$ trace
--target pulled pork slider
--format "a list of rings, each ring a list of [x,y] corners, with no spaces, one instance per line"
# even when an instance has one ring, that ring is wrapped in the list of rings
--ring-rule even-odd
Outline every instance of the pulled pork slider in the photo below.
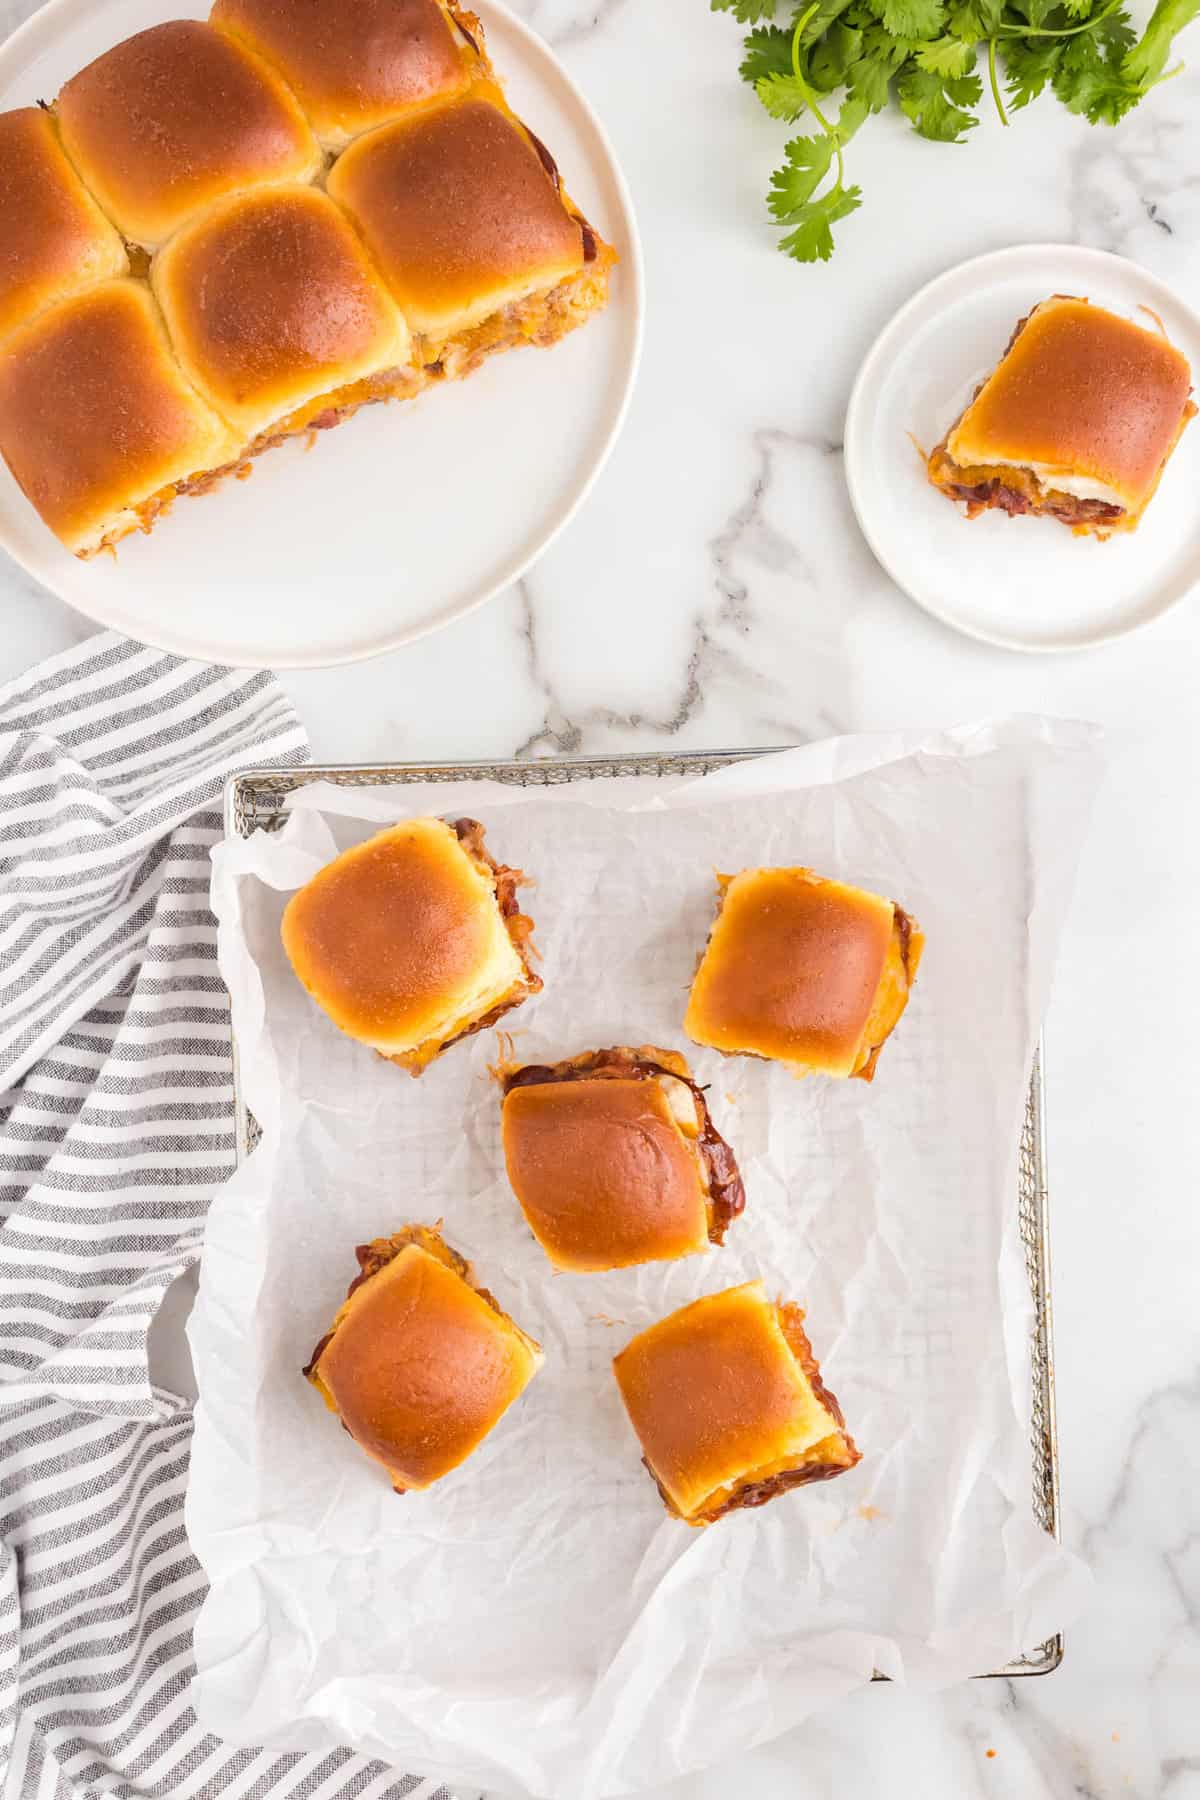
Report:
[[[704,1096],[682,1055],[652,1047],[593,1051],[553,1065],[532,1065],[501,1072],[503,1145],[510,1182],[535,1238],[555,1268],[577,1272],[607,1270],[695,1254],[723,1241],[728,1225],[744,1208],[744,1189],[732,1151],[713,1125]]]
[[[175,20],[145,29],[106,52],[65,84],[54,107],[66,152],[107,215],[127,240],[152,251],[203,206],[261,184],[310,180],[320,171],[323,155],[295,98],[268,65],[239,43],[197,20]]]
[[[553,158],[509,110],[498,87],[481,80],[462,99],[427,107],[355,140],[334,165],[327,184],[331,197],[349,213],[412,329],[420,363],[452,377],[469,373],[486,354],[525,343],[551,344],[606,302],[608,269],[615,259],[564,195]]]
[[[475,1450],[533,1378],[543,1361],[540,1346],[508,1317],[488,1291],[475,1285],[467,1261],[447,1246],[436,1229],[413,1225],[357,1249],[360,1271],[326,1336],[320,1340],[304,1373],[362,1450],[386,1470],[397,1493],[427,1488],[461,1464]]]
[[[124,243],[81,183],[64,152],[51,114],[36,106],[0,113],[0,339],[46,306],[96,282],[126,274],[129,266]]]
[[[226,464],[238,453],[238,440],[184,378],[173,355],[159,311],[146,285],[129,278],[92,285],[42,312],[0,344],[0,451],[21,488],[65,548],[84,559],[114,544],[131,531],[148,528],[196,473]]]
[[[747,1054],[781,1062],[798,1075],[813,1073],[872,1080],[880,1049],[905,1009],[923,948],[924,938],[913,920],[895,902],[817,875],[805,867],[753,868],[732,876],[719,875],[719,910],[690,993],[684,1028],[693,1040],[729,1054]]]
[[[494,861],[485,848],[483,828],[473,820],[407,819],[337,856],[290,899],[282,921],[282,942],[298,979],[339,1028],[416,1075],[453,1042],[491,1025],[543,986],[528,963],[531,920],[520,912],[515,894],[525,877]]]
[[[275,68],[298,97],[322,145],[338,152],[354,137],[420,105],[457,93],[467,86],[480,65],[472,26],[479,23],[452,6],[444,8],[435,0],[216,0],[210,14],[211,24],[243,42]]]
[[[177,233],[155,259],[151,280],[183,369],[198,390],[250,446],[335,422],[362,403],[415,393],[419,384],[409,368],[409,331],[346,218],[324,193],[308,185],[259,189],[217,204]]]
[[[704,1526],[737,1509],[761,1505],[794,1487],[839,1476],[860,1461],[860,1453],[847,1433],[838,1402],[823,1384],[797,1305],[770,1302],[759,1280],[693,1302],[643,1331],[614,1359],[614,1374],[649,1470],[670,1513],[692,1526]]]
[[[1016,328],[1004,357],[928,461],[929,480],[952,500],[966,503],[968,518],[995,507],[1009,514],[1049,515],[1081,535],[1105,536],[1136,528],[1188,421],[1194,414],[1189,363],[1164,335],[1077,298],[1056,295],[1038,305]]]

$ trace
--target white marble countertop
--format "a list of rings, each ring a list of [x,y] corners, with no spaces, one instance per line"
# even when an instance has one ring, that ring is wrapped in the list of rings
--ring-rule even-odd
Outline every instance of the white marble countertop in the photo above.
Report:
[[[736,79],[738,27],[697,0],[524,0],[519,9],[552,40],[606,121],[630,180],[645,237],[649,302],[644,367],[625,434],[585,510],[521,586],[456,627],[376,664],[286,678],[321,760],[489,757],[784,743],[851,729],[936,724],[1019,708],[1093,717],[1113,728],[1114,768],[1098,810],[1047,1024],[1057,1378],[1066,1539],[1089,1558],[1097,1578],[1091,1613],[1069,1634],[1064,1667],[1047,1679],[975,1684],[933,1697],[878,1686],[732,1766],[669,1790],[678,1800],[752,1795],[765,1800],[1067,1800],[1198,1800],[1200,1783],[1200,1370],[1195,1323],[1200,1243],[1200,1126],[1193,1038],[1200,996],[1193,936],[1200,867],[1196,798],[1200,779],[1200,598],[1136,637],[1088,655],[1034,660],[986,649],[948,633],[909,605],[871,560],[851,517],[840,468],[841,419],[856,362],[891,310],[921,282],[963,257],[1023,240],[1075,240],[1135,257],[1200,302],[1200,28],[1186,40],[1196,71],[1157,91],[1118,132],[1091,129],[1044,101],[1005,132],[988,120],[961,150],[926,145],[893,121],[878,121],[855,142],[853,163],[867,200],[828,267],[798,268],[775,253],[760,200],[781,136]],[[0,680],[91,630],[0,555]],[[0,0],[0,35],[30,7]]]

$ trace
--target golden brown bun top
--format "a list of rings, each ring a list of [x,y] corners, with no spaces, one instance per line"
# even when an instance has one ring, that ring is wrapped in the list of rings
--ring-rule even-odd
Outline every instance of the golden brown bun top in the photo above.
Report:
[[[466,327],[507,301],[555,283],[583,267],[582,229],[563,204],[555,175],[550,173],[527,133],[505,108],[497,91],[480,84],[465,99],[422,112],[356,140],[334,166],[328,183],[330,194],[352,214],[413,330],[431,332]]]
[[[641,1332],[614,1360],[614,1371],[627,1409],[651,1469],[683,1517],[697,1513],[715,1492],[761,1471],[790,1463],[838,1430],[838,1422],[817,1397],[791,1349],[776,1306],[768,1300],[758,1280],[695,1301]]]
[[[123,243],[84,188],[61,147],[51,114],[32,106],[0,114],[0,339],[45,305],[91,283],[126,273],[128,262]]]
[[[186,370],[213,405],[250,435],[311,395],[379,368],[405,362],[409,347],[408,332],[345,215],[320,191],[308,186],[261,189],[219,204],[182,229],[159,254],[153,269],[153,283]]]
[[[695,1154],[689,1148],[662,1086],[654,1079],[617,1079],[555,1081],[511,1088],[503,1103],[503,1142],[509,1178],[535,1236],[556,1267],[576,1271],[609,1269],[689,1254],[707,1248],[708,1228],[704,1191]]]
[[[213,24],[236,35],[273,64],[296,93],[320,139],[331,148],[340,148],[352,137],[418,104],[462,90],[471,78],[474,53],[435,0],[216,0],[210,15]]]
[[[895,910],[890,900],[823,878],[804,868],[762,868],[740,872],[725,884],[721,907],[691,991],[684,1029],[691,1038],[723,1050],[748,1052],[832,1074],[849,1075],[856,1064],[888,954]]]
[[[950,456],[962,466],[1000,460],[1090,477],[1114,490],[1135,511],[1149,492],[1178,433],[1192,382],[1187,359],[1155,329],[1145,328],[1082,299],[1058,295],[1036,307],[1006,355],[946,441]]]
[[[524,971],[501,917],[493,883],[471,858],[450,826],[435,818],[401,822],[341,854],[292,897],[285,912],[281,931],[285,948],[301,982],[341,1029],[388,1054],[410,1050],[468,1012],[495,987],[521,980]]]
[[[184,379],[171,352],[158,311],[144,283],[118,280],[95,285],[43,313],[0,347],[0,448],[24,491],[51,528],[72,551],[94,547],[108,521],[167,483],[221,463],[235,452],[227,430]]]
[[[413,1241],[352,1290],[309,1372],[359,1445],[389,1470],[399,1488],[425,1488],[462,1462],[478,1445],[540,1367],[539,1348],[457,1271],[454,1262]]]
[[[202,21],[178,20],[151,27],[115,46],[66,83],[58,98],[56,110],[67,152],[108,215],[127,239],[153,249],[202,205],[257,183],[310,179],[321,166],[320,150],[294,97],[268,66],[242,46]]]

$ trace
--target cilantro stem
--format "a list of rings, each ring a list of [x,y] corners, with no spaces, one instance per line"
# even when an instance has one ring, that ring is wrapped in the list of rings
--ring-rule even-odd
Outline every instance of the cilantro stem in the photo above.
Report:
[[[1008,127],[1010,122],[1004,106],[999,84],[997,70],[997,37],[993,36],[988,39],[988,69],[990,88],[1002,126]]]
[[[826,135],[832,139],[836,160],[836,182],[832,192],[836,194],[842,191],[844,184],[844,166],[840,135],[824,116],[808,84],[802,67],[800,41],[804,30],[811,19],[819,10],[820,0],[816,0],[798,19],[793,32],[791,49],[794,78],[805,102]]]
[[[1026,24],[1002,23],[998,26],[998,33],[1013,34],[1023,37],[1071,37],[1090,30],[1112,14],[1123,4],[1123,0],[1109,0],[1109,4],[1101,11],[1068,28],[1052,28],[1036,27]]]

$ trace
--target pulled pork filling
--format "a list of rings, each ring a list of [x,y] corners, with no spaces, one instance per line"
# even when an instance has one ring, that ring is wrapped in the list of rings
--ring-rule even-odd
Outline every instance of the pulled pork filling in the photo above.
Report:
[[[476,820],[463,817],[450,825],[464,849],[476,865],[494,884],[496,901],[508,934],[522,966],[523,976],[510,993],[488,1011],[439,1044],[429,1057],[415,1065],[402,1056],[387,1058],[418,1076],[429,1061],[453,1044],[490,1027],[532,995],[540,991],[545,984],[531,966],[533,919],[521,911],[517,895],[519,888],[528,884],[529,878],[521,871],[498,863],[486,849],[484,827]]]
[[[949,455],[945,438],[928,457],[927,470],[930,481],[952,500],[965,503],[969,520],[988,510],[1003,510],[1009,517],[1023,515],[1052,516],[1079,535],[1093,534],[1103,538],[1126,517],[1126,508],[1095,499],[1082,499],[1060,490],[1044,489],[1030,470],[997,465],[958,466]],[[1000,362],[1008,356],[1032,317],[1032,312],[1017,321]],[[986,383],[981,383],[972,398],[973,403]]]
[[[837,1430],[802,1453],[802,1459],[793,1466],[752,1474],[743,1481],[717,1491],[699,1512],[689,1515],[686,1522],[698,1526],[707,1525],[733,1511],[761,1506],[784,1492],[811,1483],[833,1479],[858,1463],[861,1454],[845,1429],[844,1415],[835,1396],[825,1387],[810,1342],[803,1327],[803,1310],[792,1303],[779,1303],[776,1308],[777,1318],[792,1352],[816,1398],[835,1422]],[[643,1460],[670,1512],[680,1516],[647,1461]]]
[[[924,939],[914,919],[893,901],[893,933],[879,987],[865,1031],[860,1063],[853,1073],[856,1078],[872,1081],[882,1048],[902,1015],[920,962]]]
[[[942,443],[930,455],[928,467],[930,482],[955,500],[965,502],[969,519],[988,509],[1000,509],[1010,516],[1028,514],[1053,517],[1081,534],[1115,529],[1126,516],[1126,508],[1094,498],[1082,498],[1051,488],[1043,488],[1031,471],[992,465],[961,467],[953,462]]]
[[[396,399],[413,399],[429,386],[446,379],[461,379],[473,373],[489,356],[525,345],[548,348],[575,329],[606,303],[609,273],[616,259],[608,245],[601,245],[583,216],[574,214],[582,232],[585,262],[582,270],[546,291],[509,304],[468,330],[439,339],[419,335],[413,339],[413,365],[383,371],[319,396],[292,412],[255,438],[235,460],[167,485],[130,509],[131,518],[113,527],[96,547],[78,553],[83,561],[109,550],[133,531],[149,533],[180,496],[206,494],[232,474],[243,480],[251,473],[250,459],[295,437],[334,428],[364,406]]]
[[[515,1088],[584,1079],[676,1080],[689,1090],[695,1110],[697,1128],[696,1149],[701,1163],[707,1199],[709,1241],[720,1246],[729,1227],[745,1208],[745,1189],[732,1149],[713,1124],[703,1090],[692,1078],[685,1060],[676,1054],[649,1047],[640,1048],[616,1047],[592,1052],[551,1065],[530,1065],[501,1074],[501,1085],[505,1096]]]

